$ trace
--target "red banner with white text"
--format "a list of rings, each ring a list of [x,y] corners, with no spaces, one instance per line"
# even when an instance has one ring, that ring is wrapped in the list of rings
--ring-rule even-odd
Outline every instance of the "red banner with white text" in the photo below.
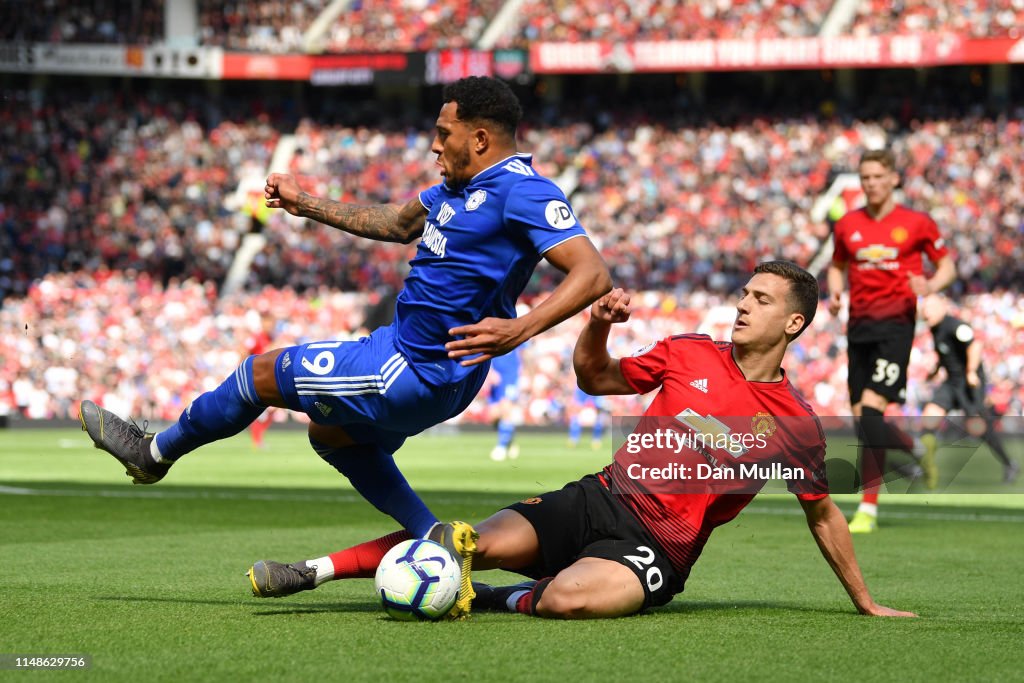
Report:
[[[571,43],[539,42],[530,47],[530,66],[534,73],[543,74],[620,72],[743,71],[831,68],[920,67],[958,64],[979,64],[1024,62],[1024,39],[1004,38],[978,39],[949,34],[858,36],[725,40],[669,41],[621,43],[585,42]]]

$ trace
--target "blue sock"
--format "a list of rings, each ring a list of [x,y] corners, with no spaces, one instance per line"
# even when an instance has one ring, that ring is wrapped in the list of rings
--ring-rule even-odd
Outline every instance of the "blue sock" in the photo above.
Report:
[[[515,423],[504,419],[499,422],[498,429],[498,440],[497,445],[503,447],[508,447],[511,443],[513,439],[515,431]]]
[[[570,419],[569,428],[569,440],[573,443],[578,443],[582,433],[582,427],[577,416]]]
[[[356,491],[379,510],[393,518],[415,537],[423,537],[438,520],[413,490],[394,462],[393,456],[376,444],[363,444],[340,448],[333,448],[310,439],[311,444],[318,455],[346,476]]]
[[[250,356],[218,387],[197,397],[181,415],[177,423],[156,435],[156,443],[162,460],[173,460],[205,444],[235,435],[252,423],[266,408],[260,403],[255,389],[253,375],[253,360],[256,356]]]

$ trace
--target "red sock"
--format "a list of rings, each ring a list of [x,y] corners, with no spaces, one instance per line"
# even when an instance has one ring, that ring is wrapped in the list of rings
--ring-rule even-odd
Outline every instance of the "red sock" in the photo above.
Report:
[[[412,538],[411,534],[405,530],[401,530],[329,555],[334,567],[334,579],[357,578],[373,578],[380,561],[389,550],[402,541]]]
[[[253,445],[257,447],[261,447],[263,443],[263,436],[270,425],[270,421],[269,417],[262,416],[250,424],[250,432]]]
[[[516,603],[516,611],[519,613],[532,616],[536,616],[536,608],[542,594],[554,577],[549,577],[537,581],[533,589],[521,596]]]
[[[875,449],[865,448],[862,453],[861,468],[862,483],[864,495],[861,502],[872,504],[877,504],[878,498],[878,493],[882,479],[886,455],[885,449]]]

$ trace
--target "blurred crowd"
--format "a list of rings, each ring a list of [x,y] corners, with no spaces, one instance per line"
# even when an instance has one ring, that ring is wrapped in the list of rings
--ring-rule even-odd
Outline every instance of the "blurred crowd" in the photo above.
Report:
[[[635,41],[774,38],[816,36],[834,4],[832,0],[704,0],[677,2],[670,0],[524,0],[496,46],[526,48],[535,41]],[[352,0],[323,34],[322,47],[331,52],[423,51],[432,49],[473,47],[503,6],[502,0]],[[147,44],[163,41],[165,0],[112,2],[100,0],[6,0],[0,4],[0,41]],[[841,29],[844,34],[867,35],[894,33],[949,32],[972,37],[1021,37],[1024,32],[1024,0],[941,0],[859,0],[851,24]],[[223,47],[230,50],[275,53],[304,53],[304,37],[318,17],[331,3],[327,0],[195,0],[198,18],[197,44]]]
[[[197,0],[199,17],[198,43],[205,46],[217,46],[233,51],[247,51],[277,53],[303,53],[303,36],[312,23],[328,4],[330,0],[236,0],[228,3],[223,0]]]
[[[326,52],[424,51],[434,49],[472,48],[503,4],[502,0],[353,0],[349,7],[331,26],[326,39]]]
[[[91,399],[119,414],[154,421],[174,420],[194,396],[214,388],[237,367],[258,335],[268,329],[273,348],[324,339],[346,340],[361,337],[373,326],[366,318],[374,303],[373,295],[325,289],[300,295],[291,289],[270,288],[219,298],[213,285],[188,279],[162,286],[145,272],[100,272],[54,273],[34,283],[25,299],[11,300],[0,310],[0,415],[17,415],[32,419],[75,418],[79,400]],[[1024,400],[1024,300],[1017,293],[997,292],[965,296],[957,312],[975,325],[989,379],[991,403],[1000,414],[1021,416]],[[683,296],[650,291],[633,293],[635,312],[630,323],[615,327],[609,343],[611,354],[624,357],[649,342],[674,334],[696,331],[727,340],[736,311],[733,297],[696,290]],[[563,424],[576,381],[571,368],[572,347],[586,317],[582,314],[532,340],[522,352],[520,419],[527,425]],[[829,315],[823,304],[812,327],[792,346],[785,365],[790,378],[822,416],[848,414],[844,321]],[[921,325],[911,360],[908,414],[915,415],[932,390],[924,379],[936,363],[930,336]],[[648,397],[611,397],[609,408],[617,415],[640,415]],[[459,421],[489,423],[487,385]],[[300,415],[276,410],[276,421],[306,419]]]
[[[106,0],[3,0],[0,4],[0,42],[34,42],[112,44],[149,44],[161,41],[165,34],[164,0],[121,0],[117,3]]]
[[[498,41],[501,46],[527,48],[532,41],[606,41],[610,42],[629,41],[743,39],[815,36],[832,4],[831,0],[777,0],[766,2],[743,0],[702,0],[695,2],[677,2],[670,0],[643,0],[631,2],[624,0],[527,0],[517,13],[517,29],[507,33]]]
[[[320,123],[320,117],[288,117],[260,98],[210,97],[202,92],[182,93],[54,89],[3,91],[7,105],[0,112],[0,389],[0,409],[36,417],[69,416],[80,397],[116,402],[122,413],[169,420],[193,396],[218,382],[237,365],[249,335],[269,318],[276,326],[275,345],[320,338],[349,338],[386,321],[415,247],[362,240],[262,206],[262,181],[283,138],[295,148],[279,170],[294,173],[308,192],[355,203],[403,202],[439,179],[430,149],[430,123],[399,116],[370,125]],[[932,215],[954,251],[960,277],[952,291],[985,340],[996,408],[1020,415],[1024,350],[1021,286],[1024,276],[1024,110],[1009,108],[999,115],[934,108],[901,118],[776,112],[730,116],[677,106],[603,110],[594,117],[563,108],[522,125],[520,149],[535,153],[538,171],[563,183],[581,220],[611,266],[616,284],[644,295],[637,319],[617,342],[619,354],[673,332],[703,330],[725,339],[732,319],[730,298],[759,260],[782,257],[804,265],[827,261],[829,222],[813,217],[813,204],[839,173],[852,171],[863,149],[891,145],[900,160],[905,202]],[[533,424],[564,419],[567,387],[573,386],[568,355],[579,321],[549,332],[525,350],[524,420]],[[792,376],[824,414],[847,412],[842,327],[823,311],[815,329],[793,349]],[[225,277],[249,232],[265,238],[238,293],[225,296]],[[561,274],[543,264],[527,288],[528,301],[549,293]],[[928,336],[922,335],[910,391],[924,390]],[[639,403],[615,399],[618,413],[640,411]],[[483,404],[472,407],[465,419],[485,420]]]
[[[100,269],[145,271],[158,282],[191,278],[221,286],[246,233],[261,232],[267,244],[255,257],[245,285],[252,291],[266,285],[304,290],[328,287],[391,296],[401,287],[412,248],[363,240],[262,207],[262,183],[282,133],[292,134],[296,145],[287,167],[312,194],[361,203],[404,202],[438,180],[426,128],[327,126],[306,118],[290,126],[268,113],[231,114],[204,100],[162,98],[156,95],[68,97],[51,91],[45,97],[20,91],[8,95],[20,104],[0,110],[0,140],[6,161],[0,168],[0,298],[24,295],[34,280],[48,273]],[[933,216],[956,253],[960,278],[953,293],[1017,289],[1024,278],[1024,110],[997,117],[972,114],[914,118],[899,126],[889,118],[859,120],[805,115],[748,117],[728,126],[707,118],[614,115],[599,126],[584,119],[523,126],[521,150],[535,152],[539,171],[566,184],[581,223],[590,231],[621,285],[636,290],[733,292],[756,262],[777,256],[807,265],[827,246],[830,224],[811,210],[838,173],[852,171],[863,149],[891,145],[902,169],[904,202]],[[557,274],[543,269],[528,286],[533,294],[551,289]]]
[[[178,97],[63,94],[53,89],[42,99],[21,90],[4,94],[15,106],[0,108],[0,144],[5,162],[0,167],[0,302],[8,295],[23,295],[32,281],[45,273],[105,268],[143,270],[164,283],[171,277],[191,277],[222,282],[242,236],[252,228],[250,215],[229,209],[241,175],[251,170],[262,176],[277,143],[278,133],[263,117],[222,119],[207,112],[208,104]]]
[[[860,0],[853,23],[848,32],[855,35],[867,35],[947,32],[970,37],[1004,37],[1017,38],[1024,37],[1024,0],[969,0],[960,2],[925,0]]]

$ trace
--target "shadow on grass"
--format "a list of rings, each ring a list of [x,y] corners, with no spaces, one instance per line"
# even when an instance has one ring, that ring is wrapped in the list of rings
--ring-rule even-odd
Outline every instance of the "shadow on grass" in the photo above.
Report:
[[[382,611],[379,603],[372,601],[332,602],[328,603],[281,604],[282,609],[274,609],[265,600],[213,599],[201,599],[143,596],[97,596],[91,599],[98,601],[113,602],[163,603],[191,605],[232,606],[257,607],[265,611],[253,612],[253,616],[268,616],[292,614],[307,614],[331,612],[376,613]]]
[[[760,600],[736,601],[691,601],[683,598],[675,600],[667,605],[650,610],[649,614],[676,614],[718,612],[723,615],[749,616],[749,611],[769,611],[781,613],[790,612],[798,612],[812,614],[850,614],[857,617],[856,613],[845,609],[817,608],[795,603]]]

